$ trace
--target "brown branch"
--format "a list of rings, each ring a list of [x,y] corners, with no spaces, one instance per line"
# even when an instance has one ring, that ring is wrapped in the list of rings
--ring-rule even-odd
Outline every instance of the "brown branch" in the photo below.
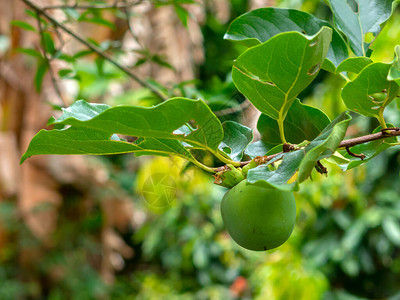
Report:
[[[57,20],[47,13],[41,8],[29,0],[20,0],[22,1],[31,8],[36,11],[37,14],[43,16],[51,22],[57,27],[62,29],[65,32],[100,56],[119,69],[129,76],[131,78],[144,87],[148,88],[150,90],[159,98],[163,101],[167,100],[156,88],[141,79],[124,66],[115,61],[113,58],[104,52],[98,47],[92,44],[87,41],[82,37],[68,28],[64,25],[58,22]]]
[[[338,148],[348,147],[352,147],[361,144],[376,140],[382,139],[390,137],[400,136],[400,128],[396,127],[392,128],[385,128],[384,130],[377,133],[367,135],[354,138],[345,140],[343,140],[340,144]]]
[[[106,4],[100,5],[102,4],[94,5],[79,5],[75,1],[75,5],[52,5],[46,6],[42,8],[45,12],[46,10],[61,9],[75,9],[79,10],[94,9],[120,9],[129,8],[139,4],[139,3],[143,2],[143,0],[139,0],[130,3],[126,2],[120,3],[122,2],[117,1],[116,0],[114,4]]]
[[[400,136],[400,128],[396,127],[391,127],[393,128],[385,128],[384,130],[377,133],[367,135],[349,139],[345,140],[344,140],[339,144],[338,149],[341,148],[348,148],[361,144],[369,142],[376,140],[388,138],[393,137]],[[275,154],[267,156],[262,157],[265,162],[267,162],[279,155],[284,153],[285,152],[280,152]],[[242,167],[250,163],[252,161],[242,161],[244,162],[240,162],[240,166]],[[215,170],[219,170],[224,167],[220,167],[215,169]],[[296,148],[292,151],[296,151],[301,149]]]

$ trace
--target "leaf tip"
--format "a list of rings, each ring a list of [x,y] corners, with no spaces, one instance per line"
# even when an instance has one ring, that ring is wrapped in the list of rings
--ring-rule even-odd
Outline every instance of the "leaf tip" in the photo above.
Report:
[[[20,160],[19,164],[22,165],[26,159],[27,159],[31,156],[27,155],[27,153],[24,153]]]

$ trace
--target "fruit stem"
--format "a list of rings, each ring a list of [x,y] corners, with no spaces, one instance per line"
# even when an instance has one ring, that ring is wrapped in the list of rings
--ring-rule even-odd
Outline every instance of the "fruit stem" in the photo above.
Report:
[[[387,126],[383,116],[384,107],[382,107],[379,111],[378,120],[382,128],[383,129],[387,128]]]
[[[216,151],[209,149],[210,152],[218,158],[218,159],[226,164],[232,164],[234,166],[240,166],[240,162],[236,162],[228,158],[227,158],[219,152],[219,150]]]
[[[198,161],[199,160],[194,159],[190,159],[191,162],[202,169],[206,171],[211,173],[215,173],[215,170],[214,169],[203,164]]]
[[[284,117],[280,115],[277,121],[278,123],[280,137],[283,144],[286,144],[287,143],[285,138],[284,129]]]

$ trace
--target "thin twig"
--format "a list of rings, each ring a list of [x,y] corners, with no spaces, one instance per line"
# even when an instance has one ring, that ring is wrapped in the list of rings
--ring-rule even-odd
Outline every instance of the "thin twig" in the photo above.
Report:
[[[359,154],[354,153],[351,151],[349,146],[346,146],[345,148],[348,154],[354,157],[361,158],[359,159],[364,160],[366,156],[363,153]]]
[[[145,48],[141,44],[138,38],[135,33],[130,20],[130,6],[128,6],[128,0],[123,0],[126,6],[125,5],[124,10],[123,8],[125,14],[126,20],[128,26],[128,30],[130,34],[133,38],[140,46],[141,48]],[[136,1],[139,3],[143,1],[141,0]]]
[[[43,27],[40,20],[41,16],[39,13],[38,16],[37,20],[40,36],[40,45],[41,51],[48,68],[52,83],[54,89],[63,106],[66,107],[66,104],[61,91],[58,85],[58,83],[52,67],[51,62],[47,54],[46,49],[44,38],[44,32]]]
[[[104,5],[99,4],[95,5],[96,4],[90,5],[79,5],[76,3],[73,5],[52,5],[46,6],[42,8],[45,12],[46,10],[63,9],[74,9],[78,10],[95,9],[120,9],[132,7],[139,4],[141,2],[143,2],[143,0],[138,0],[140,1],[135,1],[130,3],[128,2],[119,2],[117,1],[113,4],[102,4]]]
[[[106,60],[122,71],[126,74],[131,78],[144,87],[148,88],[150,90],[159,98],[163,101],[167,100],[156,88],[141,79],[124,66],[120,64],[116,61],[110,56],[104,52],[98,47],[92,44],[87,41],[82,37],[68,28],[64,25],[60,23],[50,15],[41,8],[36,5],[29,0],[21,0],[27,5],[34,10],[40,15],[44,16],[46,18],[56,26],[60,28],[65,32],[70,35],[81,43]]]

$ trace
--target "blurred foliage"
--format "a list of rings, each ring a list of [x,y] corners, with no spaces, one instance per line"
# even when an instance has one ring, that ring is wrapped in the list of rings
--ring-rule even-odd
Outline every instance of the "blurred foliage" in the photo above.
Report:
[[[381,154],[372,162],[345,173],[328,163],[329,177],[313,174],[313,181],[305,182],[296,196],[298,211],[298,222],[292,237],[281,248],[265,253],[253,253],[237,246],[225,232],[219,210],[219,204],[225,189],[212,184],[212,178],[175,158],[134,158],[130,155],[90,158],[99,169],[106,170],[109,181],[103,186],[82,187],[73,185],[62,185],[63,204],[59,209],[58,225],[49,244],[41,244],[22,223],[13,198],[0,203],[0,226],[7,231],[7,243],[0,248],[0,299],[226,299],[311,300],[400,299],[400,187],[399,183],[400,163],[400,150],[395,148]],[[199,81],[178,84],[166,92],[179,92],[182,96],[206,99],[214,111],[232,107],[243,101],[231,82],[230,73],[232,61],[240,51],[222,38],[227,26],[218,22],[209,11],[203,29],[206,51],[206,61],[199,68]],[[74,62],[74,70],[62,73],[77,82],[76,98],[106,102],[110,104],[135,104],[150,106],[157,102],[147,90],[139,89],[113,94],[113,87],[124,84],[128,79],[107,63],[87,59]],[[102,202],[110,194],[115,198],[129,196],[134,206],[135,216],[142,220],[119,234],[134,251],[133,258],[121,258],[123,267],[118,270],[114,284],[106,284],[101,276],[100,263],[103,256],[101,234],[105,219]],[[322,72],[313,85],[299,97],[306,103],[325,108],[332,119],[345,109],[340,99],[341,80]],[[174,179],[177,196],[168,208],[155,209],[147,204],[142,195],[143,183],[155,172],[166,174]],[[400,14],[398,9],[376,41],[374,56],[391,61],[393,45],[398,42]],[[321,18],[331,19],[330,13],[323,1],[281,0],[277,6],[296,8],[315,13]],[[231,19],[247,10],[247,1],[231,0]],[[360,117],[352,123],[356,133],[361,133],[377,126]],[[389,108],[386,112],[389,121],[399,122],[398,110]],[[221,118],[235,119],[239,116],[238,112]],[[92,15],[90,22],[101,22],[97,15]],[[16,265],[23,265],[28,272],[20,272]],[[24,250],[28,250],[29,257],[19,257]]]

